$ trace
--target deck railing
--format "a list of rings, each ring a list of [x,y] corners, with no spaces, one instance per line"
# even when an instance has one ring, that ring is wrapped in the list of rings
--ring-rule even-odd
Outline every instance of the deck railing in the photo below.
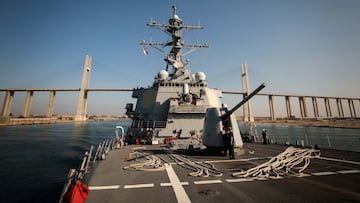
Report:
[[[166,121],[148,121],[134,120],[132,123],[131,127],[134,128],[148,128],[152,129],[159,128],[166,128]]]

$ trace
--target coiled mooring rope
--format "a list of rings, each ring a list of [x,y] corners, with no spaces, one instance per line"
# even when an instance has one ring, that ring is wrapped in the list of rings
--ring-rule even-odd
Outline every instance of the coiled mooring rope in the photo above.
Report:
[[[145,148],[141,147],[143,148],[133,148],[131,153],[128,155],[127,159],[130,160],[136,160],[138,163],[131,164],[128,166],[123,167],[123,169],[128,170],[132,170],[151,171],[158,171],[165,170],[165,167],[161,159],[154,155],[144,151],[141,151],[145,149]]]
[[[128,166],[123,167],[123,169],[128,170],[154,171],[158,171],[165,170],[165,166],[164,161],[155,155],[145,151],[145,147],[140,147],[138,148],[133,148],[131,153],[128,155],[127,160],[134,160],[138,162],[138,163],[131,164]],[[174,160],[176,164],[180,166],[195,172],[188,173],[191,176],[205,177],[214,176],[218,177],[223,175],[223,173],[217,169],[215,167],[212,163],[204,162],[196,162],[189,159],[181,155],[173,153],[168,150],[166,150],[169,157]]]
[[[303,149],[292,147],[288,147],[285,151],[272,158],[268,161],[253,168],[251,168],[245,171],[237,172],[233,173],[232,176],[246,178],[252,177],[265,178],[270,177],[268,176],[275,177],[284,176],[289,174],[294,175],[301,175],[303,171],[307,168],[310,163],[310,158],[320,157],[320,150],[312,149]]]
[[[212,163],[204,162],[196,162],[189,159],[185,157],[178,154],[170,153],[168,153],[169,157],[173,159],[178,165],[183,167],[184,168],[194,171],[189,173],[190,176],[207,177],[211,176],[218,177],[223,175],[223,173],[217,169],[215,167]]]

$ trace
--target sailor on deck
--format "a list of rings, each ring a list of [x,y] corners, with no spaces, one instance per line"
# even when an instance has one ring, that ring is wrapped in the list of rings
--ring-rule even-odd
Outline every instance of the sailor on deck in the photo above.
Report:
[[[267,133],[266,129],[264,129],[262,130],[263,144],[267,144]]]
[[[234,138],[233,133],[231,129],[231,127],[226,127],[225,130],[225,134],[223,134],[224,148],[224,153],[226,156],[228,149],[229,151],[229,159],[234,159]]]

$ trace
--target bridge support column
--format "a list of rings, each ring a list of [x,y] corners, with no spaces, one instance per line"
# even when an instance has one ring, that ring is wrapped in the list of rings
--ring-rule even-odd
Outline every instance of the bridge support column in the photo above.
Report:
[[[337,104],[338,112],[339,117],[344,117],[344,113],[342,104],[342,100],[339,98],[336,99]]]
[[[32,91],[27,91],[25,102],[23,114],[24,117],[29,117],[31,106],[34,92]]]
[[[274,110],[274,106],[273,95],[269,95],[269,102],[270,116],[271,120],[276,120],[276,118]]]
[[[317,118],[319,117],[319,112],[318,108],[317,99],[316,97],[312,97],[312,101],[314,113],[314,117]]]
[[[245,94],[244,93],[243,98],[249,94],[250,93],[250,89],[248,71],[248,65],[246,64],[241,64],[242,76],[242,90]],[[252,112],[252,107],[251,102],[250,100],[246,102],[243,107],[243,113],[244,121],[247,122],[247,121],[254,122],[254,118]]]
[[[89,84],[90,75],[91,65],[91,58],[87,55],[86,55],[84,64],[84,68],[82,77],[82,81],[80,89],[80,93],[78,103],[76,115],[75,120],[78,121],[84,121],[86,120],[87,106],[87,97],[88,91],[87,91]]]
[[[305,99],[304,97],[299,97],[299,101],[300,107],[301,118],[303,118],[307,117],[307,111]]]
[[[329,98],[324,98],[325,108],[326,112],[326,116],[329,118],[333,116],[332,115],[330,103]]]
[[[5,96],[2,109],[1,116],[5,117],[9,116],[9,113],[10,115],[12,105],[15,92],[11,90],[7,90]]]
[[[46,117],[51,118],[53,114],[54,104],[56,92],[55,90],[51,91],[50,90],[50,94],[49,99],[47,112]]]
[[[243,64],[241,64],[242,78],[242,91],[244,92],[243,96],[243,100],[248,94],[246,86],[247,82],[246,84],[246,74],[245,65]],[[249,120],[248,114],[249,110],[248,112],[248,106],[246,102],[243,106],[243,120],[244,122],[248,122]]]
[[[355,106],[353,100],[354,99],[348,99],[348,103],[350,112],[350,116],[352,117],[356,117]]]
[[[287,117],[290,118],[292,117],[292,112],[291,108],[290,97],[289,96],[285,96],[286,106],[287,113]]]

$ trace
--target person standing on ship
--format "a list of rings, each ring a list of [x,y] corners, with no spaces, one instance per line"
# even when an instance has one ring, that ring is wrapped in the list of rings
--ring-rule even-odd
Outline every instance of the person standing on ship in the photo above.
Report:
[[[223,134],[224,148],[224,153],[226,156],[228,149],[229,151],[229,159],[234,159],[234,138],[233,133],[231,129],[231,127],[226,127],[225,130],[225,134]]]
[[[267,144],[267,133],[266,129],[264,129],[262,130],[263,144]]]

